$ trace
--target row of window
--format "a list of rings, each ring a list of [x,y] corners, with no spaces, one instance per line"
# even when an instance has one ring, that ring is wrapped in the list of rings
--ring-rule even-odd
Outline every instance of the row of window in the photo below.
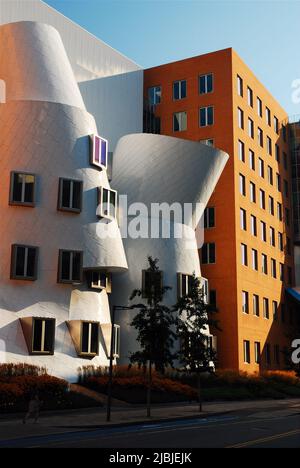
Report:
[[[278,248],[282,253],[285,249],[287,254],[291,256],[291,240],[287,236],[284,244],[284,236],[282,232],[277,232],[277,240]],[[243,231],[248,231],[248,223],[247,212],[244,208],[240,208],[240,226]],[[251,233],[254,237],[258,237],[258,224],[257,217],[253,215],[250,215],[250,223]],[[267,225],[264,221],[260,221],[260,229],[261,239],[263,242],[267,242]],[[276,232],[274,228],[270,226],[269,229],[269,239],[271,247],[276,247]]]
[[[244,98],[244,82],[241,76],[237,74],[237,92],[240,97]],[[247,86],[247,102],[250,108],[254,108],[254,95],[253,91],[250,86]],[[261,118],[263,118],[263,103],[260,97],[258,95],[256,98],[256,103],[257,115]],[[266,122],[269,127],[272,127],[272,116],[271,111],[268,106],[265,106],[265,116]],[[280,132],[279,122],[278,118],[273,114],[273,130],[278,136]],[[282,128],[284,141],[286,141],[286,128],[284,125]]]
[[[238,142],[238,152],[239,160],[245,163],[246,162],[246,158],[245,143],[239,139]],[[256,172],[256,165],[257,167],[256,161],[255,152],[251,149],[249,149],[249,165],[252,170]],[[258,162],[258,170],[260,177],[265,178],[265,163],[263,159],[259,157]],[[281,154],[280,147],[275,143],[275,152],[276,160],[279,164],[281,161]],[[287,154],[283,151],[283,165],[285,170],[289,169],[288,168],[288,159]]]
[[[282,323],[286,323],[287,320],[286,315],[286,305],[282,303],[280,307],[276,300],[270,301],[267,297],[262,297],[262,315],[264,319],[270,319],[270,313],[274,321],[275,320],[278,320],[280,309],[281,311],[281,319]],[[252,294],[252,312],[255,317],[260,317],[261,313],[261,298],[256,294]],[[248,291],[242,291],[242,312],[248,315],[251,313],[250,306],[250,295]],[[291,307],[289,310],[289,320],[290,324],[293,324],[293,311]]]
[[[18,172],[12,172],[11,176],[10,197],[9,201],[10,205],[19,206],[34,207],[36,203],[36,187],[37,177],[35,174],[31,174]],[[82,209],[83,189],[83,181],[76,180],[72,179],[60,178],[59,181],[57,210],[62,211],[66,211],[76,213],[81,213]],[[98,187],[98,193],[97,198],[98,208],[97,213],[99,217],[104,217],[112,219],[116,218],[117,212],[117,191],[103,187]]]
[[[270,258],[270,271],[271,277],[275,279],[279,278],[283,283],[285,280],[285,268],[284,264],[279,262],[278,267],[279,272],[277,269],[277,263],[276,259]],[[241,264],[247,267],[249,266],[248,253],[248,245],[241,243]],[[251,248],[252,270],[259,272],[258,250]],[[270,274],[269,273],[268,256],[262,252],[261,257],[261,272],[266,275]],[[292,285],[292,268],[287,266],[288,278],[288,283]]]
[[[29,331],[30,335],[28,341],[29,353],[32,355],[53,355],[55,351],[55,338],[56,320],[48,318],[34,318],[26,319],[27,325],[30,321],[30,330],[26,326],[26,339]],[[100,334],[100,323],[96,322],[80,321],[80,324],[76,323],[76,327],[70,326],[70,331],[73,339],[76,344],[77,352],[79,357],[94,357],[99,354]],[[114,340],[113,357],[117,359],[120,355],[120,325],[114,325]],[[23,319],[21,319],[21,325],[22,323]]]
[[[214,84],[213,73],[201,75],[198,78],[198,89],[200,95],[211,93],[213,92]],[[172,93],[173,99],[174,101],[185,99],[187,96],[187,79],[177,80],[178,81],[173,82]],[[162,86],[153,86],[148,89],[148,101],[150,106],[152,106],[160,104],[162,99]]]
[[[214,110],[213,106],[206,106],[208,107],[203,107],[199,109],[199,127],[203,127],[210,126],[214,124]],[[173,132],[177,132],[186,131],[187,129],[187,112],[183,111],[179,112],[177,112],[173,114]]]
[[[262,358],[264,359],[264,363],[269,366],[272,365],[272,362],[277,365],[280,365],[281,359],[281,353],[279,345],[274,345],[273,350],[273,360],[271,353],[271,345],[268,343],[264,345],[264,356],[262,356],[261,342],[254,341],[254,362],[257,364],[261,364]],[[251,344],[249,340],[243,340],[244,364],[251,364]]]

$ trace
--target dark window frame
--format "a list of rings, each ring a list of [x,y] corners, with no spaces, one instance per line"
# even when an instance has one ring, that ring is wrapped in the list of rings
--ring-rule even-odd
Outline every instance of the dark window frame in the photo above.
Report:
[[[60,284],[81,284],[83,281],[83,251],[77,250],[59,249],[58,269],[57,282]],[[80,276],[79,280],[75,279],[63,279],[62,276],[62,263],[63,253],[76,254],[80,254]]]
[[[37,178],[36,174],[30,172],[22,171],[11,171],[10,178],[10,184],[9,201],[9,205],[14,206],[31,207],[35,207],[36,205],[36,182]],[[31,176],[34,178],[33,189],[33,201],[31,202],[16,201],[13,199],[14,187],[14,180],[15,176],[19,176],[17,175]]]
[[[36,281],[37,279],[38,261],[39,251],[39,247],[30,245],[20,244],[12,244],[11,249],[11,267],[10,278],[11,280],[30,281]],[[33,267],[34,271],[34,275],[33,276],[23,275],[21,276],[16,274],[17,264],[17,252],[18,248],[22,248],[27,249],[27,253],[29,249],[34,249],[35,251],[35,258]],[[24,270],[25,268],[25,263],[24,265]]]
[[[83,181],[81,180],[74,179],[61,177],[59,180],[58,200],[57,209],[58,211],[75,213],[78,214],[82,212],[83,198]],[[63,206],[63,186],[64,182],[70,182],[74,187],[74,183],[76,183],[80,184],[80,199],[79,208],[69,207]],[[70,186],[70,201],[71,203],[71,198],[72,192],[71,185]]]
[[[32,333],[31,350],[31,354],[34,355],[54,355],[55,343],[55,335],[56,319],[54,318],[33,317],[32,322]],[[51,348],[49,351],[41,350],[35,350],[34,347],[35,330],[35,326],[37,321],[47,322],[51,322],[53,325],[52,335],[51,340]]]

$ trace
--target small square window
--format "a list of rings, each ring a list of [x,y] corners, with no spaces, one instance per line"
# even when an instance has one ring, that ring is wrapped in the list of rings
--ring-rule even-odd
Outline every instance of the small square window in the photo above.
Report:
[[[95,166],[102,169],[107,169],[108,163],[108,141],[101,137],[97,135],[92,135],[91,138],[91,142],[90,161],[91,165]]]
[[[37,247],[13,244],[12,247],[11,270],[11,279],[20,280],[35,281],[37,278],[38,251]]]
[[[34,207],[35,203],[35,187],[36,177],[34,174],[15,172],[11,172],[10,197],[10,205],[18,205],[23,206]]]
[[[97,214],[100,218],[115,219],[117,215],[117,191],[113,190],[103,187],[98,187],[98,203]]]
[[[60,211],[67,211],[69,212],[80,213],[82,210],[83,182],[75,180],[69,179],[59,178],[59,186],[58,209]]]
[[[59,250],[59,258],[58,281],[59,283],[76,284],[82,283],[83,269],[83,251],[79,251]]]

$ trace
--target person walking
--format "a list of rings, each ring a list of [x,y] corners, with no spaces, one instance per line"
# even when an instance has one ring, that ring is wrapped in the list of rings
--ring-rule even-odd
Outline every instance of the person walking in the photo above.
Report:
[[[23,424],[26,424],[27,420],[31,417],[34,418],[34,421],[36,425],[38,422],[41,404],[42,404],[41,400],[39,398],[39,394],[35,393],[31,398],[29,402],[29,404],[28,411],[23,420]]]

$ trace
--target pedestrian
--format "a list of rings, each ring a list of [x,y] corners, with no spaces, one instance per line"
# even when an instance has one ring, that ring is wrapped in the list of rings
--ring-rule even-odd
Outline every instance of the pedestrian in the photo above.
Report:
[[[23,420],[23,424],[26,424],[27,420],[31,417],[34,418],[34,421],[36,425],[38,422],[39,415],[40,409],[42,403],[40,399],[39,400],[39,395],[40,394],[36,393],[31,396],[29,403],[28,411]]]

